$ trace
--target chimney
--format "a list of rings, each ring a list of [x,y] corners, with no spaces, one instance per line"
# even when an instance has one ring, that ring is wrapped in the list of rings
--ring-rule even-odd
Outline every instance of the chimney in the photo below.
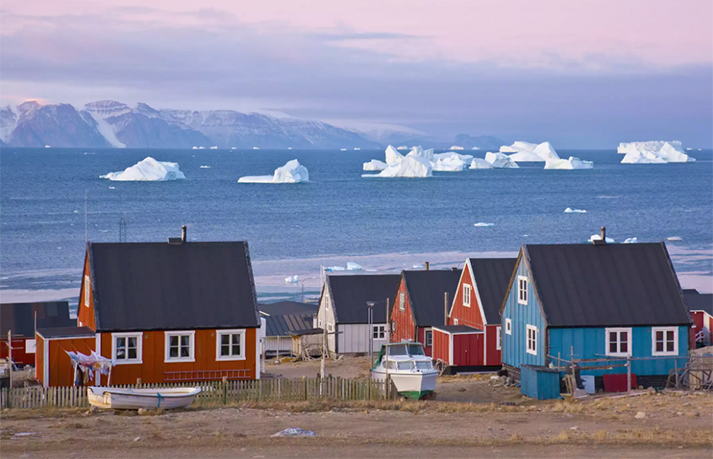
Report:
[[[181,241],[183,243],[185,243],[187,238],[187,228],[184,224],[181,228],[182,228]]]
[[[181,237],[179,238],[169,238],[168,241],[169,245],[181,245],[185,243],[186,242],[187,232],[187,228],[184,224],[181,228],[182,230]]]
[[[601,239],[593,239],[592,241],[593,245],[597,246],[600,245],[605,245],[606,243],[606,228],[602,225],[600,235]]]
[[[424,264],[425,269],[427,272],[430,268],[430,262],[426,261]]]

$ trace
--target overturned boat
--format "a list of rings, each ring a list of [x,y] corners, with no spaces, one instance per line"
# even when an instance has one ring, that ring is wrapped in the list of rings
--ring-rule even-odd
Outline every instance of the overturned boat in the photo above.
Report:
[[[387,377],[392,381],[398,394],[403,397],[416,400],[433,397],[438,373],[433,367],[431,358],[425,355],[423,347],[420,343],[405,342],[384,345],[383,344],[372,372],[372,379],[376,381],[385,382]],[[388,347],[388,359],[387,356],[387,345]]]
[[[139,389],[104,387],[93,386],[87,388],[88,401],[93,406],[100,408],[135,410],[140,408],[147,409],[166,409],[187,408],[201,391],[201,387],[150,389]]]

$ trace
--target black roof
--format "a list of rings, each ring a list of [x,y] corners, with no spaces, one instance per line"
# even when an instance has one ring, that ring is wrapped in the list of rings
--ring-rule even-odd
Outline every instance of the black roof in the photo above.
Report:
[[[639,243],[635,244],[601,244],[523,245],[522,251],[529,266],[534,290],[541,306],[548,326],[556,327],[650,326],[655,325],[686,325],[691,323],[690,315],[684,302],[680,286],[664,243]]]
[[[265,315],[303,314],[317,314],[319,307],[317,304],[288,301],[279,301],[281,302],[269,303],[262,303],[258,304],[259,311]]]
[[[256,327],[260,325],[253,277],[247,242],[187,242],[182,244],[154,243],[88,243],[88,253],[92,277],[96,326],[97,331],[168,330],[217,328]]]
[[[47,339],[54,338],[88,337],[94,337],[96,333],[90,328],[85,326],[83,327],[71,326],[69,327],[59,327],[38,329],[37,332],[43,337]]]
[[[464,334],[479,333],[483,333],[483,330],[472,327],[465,325],[454,325],[450,326],[437,326],[433,328],[439,330],[452,334]]]
[[[500,313],[500,309],[508,291],[509,283],[516,265],[517,258],[484,258],[480,259],[472,258],[468,260],[472,270],[472,274],[483,310],[485,314],[485,319],[488,324],[497,324],[501,322]]]
[[[33,338],[35,334],[35,312],[37,316],[37,328],[64,327],[76,325],[76,320],[70,319],[69,314],[69,305],[67,301],[59,301],[55,302],[19,303],[6,303],[0,304],[0,339],[6,339],[8,331],[12,332],[13,337],[28,337]]]
[[[313,314],[287,314],[285,315],[275,315],[265,316],[266,326],[266,336],[289,336],[291,331],[292,332],[309,329],[313,328]]]
[[[374,323],[386,323],[386,301],[387,297],[392,303],[400,281],[400,274],[360,274],[358,275],[328,275],[326,283],[329,289],[334,308],[335,322],[342,324],[368,324],[368,309],[367,302],[372,301],[376,303],[373,309]]]
[[[707,293],[709,294],[700,293],[696,290],[692,289],[685,289],[683,292],[684,298],[688,307],[689,311],[704,311],[713,316],[713,294]]]
[[[299,330],[292,332],[288,333],[292,336],[301,336],[319,334],[325,333],[323,328],[311,328],[309,329]]]
[[[410,306],[414,317],[415,326],[439,326],[444,325],[445,317],[445,292],[448,292],[448,304],[451,304],[458,286],[462,270],[421,270],[417,271],[403,271],[403,277],[409,297]]]

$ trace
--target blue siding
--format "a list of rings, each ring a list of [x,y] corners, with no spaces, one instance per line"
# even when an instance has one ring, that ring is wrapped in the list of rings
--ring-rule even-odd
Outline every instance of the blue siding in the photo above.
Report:
[[[544,367],[534,367],[526,365],[521,367],[521,393],[526,396],[541,400],[556,399],[560,399],[560,374],[557,372],[549,371]]]
[[[571,348],[574,347],[574,358],[579,359],[588,359],[605,358],[606,346],[606,335],[605,328],[553,328],[548,330],[549,335],[550,355],[556,356],[560,353],[561,358],[571,360]],[[632,361],[632,373],[639,375],[667,375],[676,365],[674,358],[662,360]],[[652,357],[652,327],[632,327],[632,357]],[[688,326],[678,326],[678,355],[684,357],[688,355]],[[626,367],[621,367],[608,370],[586,370],[581,373],[597,376],[604,374],[621,373],[626,373]],[[679,368],[684,364],[683,360],[678,360]],[[625,363],[625,360],[615,362],[615,364]]]
[[[531,282],[528,282],[528,305],[518,304],[518,281],[517,276],[526,276],[530,278],[525,262],[522,258],[517,268],[517,275],[511,287],[502,316],[502,336],[503,340],[502,353],[503,363],[519,368],[522,364],[539,365],[545,365],[545,357],[547,353],[544,345],[545,333],[544,321],[533,291]],[[537,326],[538,332],[537,355],[533,355],[526,352],[526,328],[527,324]],[[512,335],[505,333],[505,318],[512,319]]]

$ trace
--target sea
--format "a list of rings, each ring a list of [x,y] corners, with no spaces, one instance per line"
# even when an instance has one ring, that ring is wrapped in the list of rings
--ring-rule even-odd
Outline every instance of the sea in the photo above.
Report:
[[[618,243],[633,237],[640,242],[665,240],[683,287],[713,292],[713,151],[688,151],[697,161],[693,163],[658,165],[622,165],[616,150],[561,150],[560,157],[576,156],[594,162],[594,170],[543,170],[543,163],[521,163],[520,169],[468,170],[460,172],[437,172],[425,179],[388,179],[363,177],[362,164],[372,159],[385,159],[383,150],[338,151],[316,150],[226,150],[27,148],[0,148],[0,295],[2,302],[66,299],[76,305],[86,242],[161,241],[180,236],[182,224],[187,226],[189,241],[248,240],[260,301],[313,300],[319,293],[323,267],[341,271],[349,262],[358,264],[364,272],[398,272],[430,262],[434,269],[461,266],[467,256],[515,256],[523,243],[585,243],[604,226],[608,235]],[[99,178],[103,174],[124,169],[149,156],[161,161],[177,162],[187,179],[162,182],[120,182]],[[260,184],[236,183],[244,175],[271,175],[274,169],[295,158],[309,170],[309,184]],[[286,283],[286,277],[298,276],[297,282]],[[480,158],[484,151],[466,151]],[[587,211],[565,213],[566,208]]]

